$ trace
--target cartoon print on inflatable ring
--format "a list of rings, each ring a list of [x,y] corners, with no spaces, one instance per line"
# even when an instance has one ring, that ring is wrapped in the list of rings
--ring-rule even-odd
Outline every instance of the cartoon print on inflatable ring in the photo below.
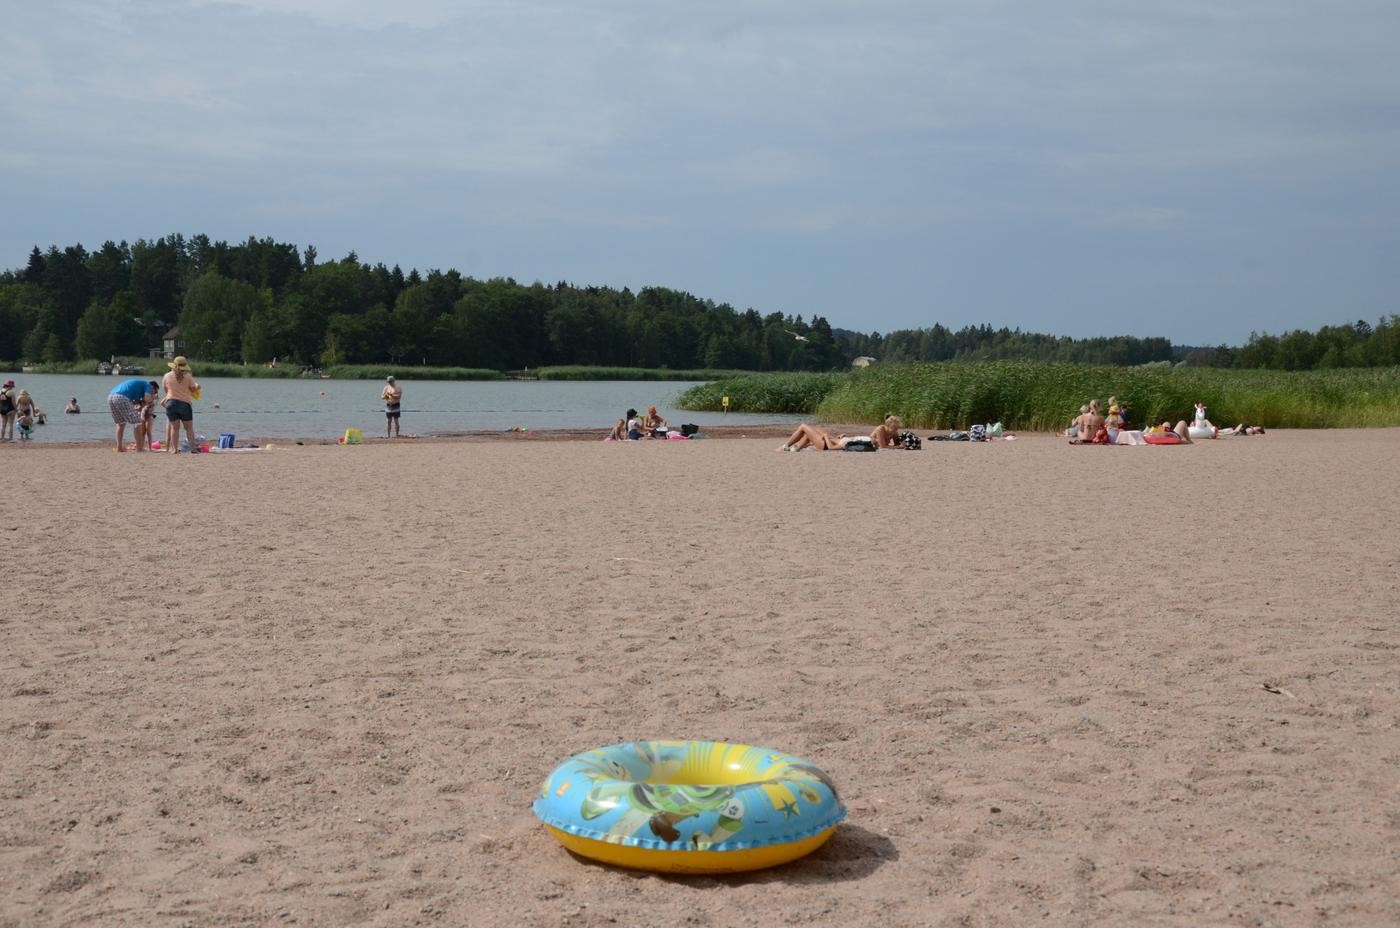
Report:
[[[583,821],[591,823],[612,813],[620,813],[601,835],[603,840],[652,844],[643,837],[647,831],[670,846],[682,840],[681,823],[713,814],[713,823],[692,822],[694,828],[684,846],[694,850],[706,850],[730,841],[749,824],[762,825],[768,834],[802,815],[800,800],[824,808],[840,804],[835,786],[822,770],[787,755],[720,743],[636,742],[582,754],[574,759],[570,773],[577,773],[593,784],[582,798],[579,813]],[[685,782],[684,771],[704,770],[718,762],[725,769],[754,778],[721,785]],[[560,796],[574,784],[567,781],[557,788]],[[822,795],[819,786],[829,792],[829,802]],[[550,787],[545,782],[542,797]]]

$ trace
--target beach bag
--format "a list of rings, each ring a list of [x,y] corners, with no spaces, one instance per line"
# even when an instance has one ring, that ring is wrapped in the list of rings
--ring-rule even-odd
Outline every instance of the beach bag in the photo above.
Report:
[[[988,438],[998,438],[1002,436],[1004,432],[1004,427],[1002,422],[998,421],[987,427],[986,433]]]
[[[235,445],[235,435],[232,433],[221,433],[218,437],[217,447],[221,449],[232,449]]]
[[[922,444],[921,438],[911,431],[906,430],[899,433],[899,440],[905,450],[921,450]]]
[[[982,424],[971,425],[968,431],[968,437],[970,441],[987,441],[987,427]]]
[[[689,438],[699,432],[699,426],[695,424],[681,424],[680,429],[681,435]]]

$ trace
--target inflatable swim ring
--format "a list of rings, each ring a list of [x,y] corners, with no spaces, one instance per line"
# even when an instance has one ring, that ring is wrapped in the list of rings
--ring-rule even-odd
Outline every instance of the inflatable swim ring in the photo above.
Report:
[[[546,779],[532,808],[553,836],[569,851],[606,863],[629,868],[682,873],[715,873],[754,870],[789,862],[814,851],[826,841],[847,812],[828,776],[814,765],[785,753],[747,745],[700,741],[638,741],[590,750],[565,760]]]
[[[1188,427],[1188,434],[1190,438],[1194,440],[1201,439],[1211,439],[1216,437],[1216,430],[1210,427],[1198,426],[1193,425]]]
[[[1158,433],[1153,433],[1149,432],[1144,434],[1144,439],[1148,444],[1165,445],[1173,445],[1182,443],[1181,437],[1174,432]]]

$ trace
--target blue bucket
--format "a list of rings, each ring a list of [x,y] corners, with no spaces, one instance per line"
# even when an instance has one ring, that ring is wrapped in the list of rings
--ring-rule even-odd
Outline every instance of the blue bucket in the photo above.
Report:
[[[221,449],[234,449],[235,437],[234,433],[221,433],[218,438],[218,442],[217,447]]]

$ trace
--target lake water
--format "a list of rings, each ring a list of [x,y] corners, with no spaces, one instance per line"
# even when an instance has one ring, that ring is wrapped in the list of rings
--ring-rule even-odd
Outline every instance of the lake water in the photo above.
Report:
[[[417,435],[439,435],[483,430],[597,428],[601,437],[630,406],[643,411],[653,404],[670,423],[692,422],[700,425],[794,423],[801,417],[769,414],[682,412],[673,403],[694,382],[446,381],[417,381],[404,377],[403,433]],[[195,405],[195,430],[211,438],[226,431],[243,438],[330,438],[342,435],[347,427],[358,427],[368,436],[383,435],[385,420],[379,396],[383,382],[359,380],[200,378],[203,399]],[[105,403],[109,392],[123,378],[95,375],[26,374],[0,371],[0,381],[11,379],[28,391],[48,416],[48,424],[35,430],[35,438],[48,441],[111,440],[114,427]],[[82,414],[66,415],[62,412],[70,397],[77,397]],[[160,380],[159,373],[146,378]]]

